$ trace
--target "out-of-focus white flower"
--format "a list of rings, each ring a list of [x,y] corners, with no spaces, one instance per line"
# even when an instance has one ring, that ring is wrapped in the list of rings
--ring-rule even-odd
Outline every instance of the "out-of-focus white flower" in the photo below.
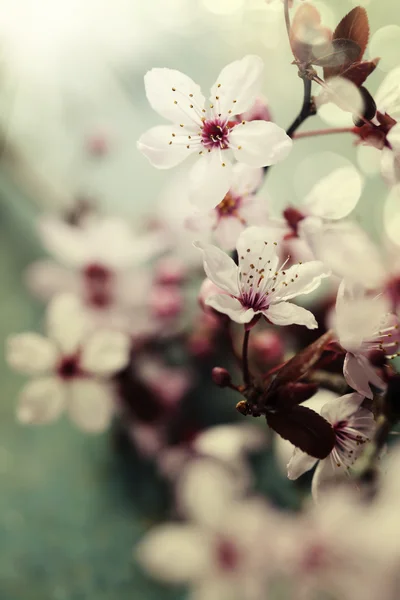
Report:
[[[89,219],[78,227],[55,218],[43,217],[39,223],[39,233],[45,249],[56,259],[57,263],[47,260],[34,263],[29,269],[27,274],[29,287],[40,297],[47,300],[55,294],[66,291],[75,293],[80,297],[88,312],[88,316],[107,326],[130,330],[137,334],[152,327],[148,314],[148,301],[151,295],[152,283],[150,275],[140,268],[142,264],[161,251],[163,243],[154,235],[136,237],[133,231],[122,218],[108,217]]]
[[[330,274],[319,261],[297,264],[285,270],[285,263],[278,268],[278,256],[276,250],[276,242],[271,241],[269,229],[250,227],[240,235],[237,244],[239,266],[226,254],[218,248],[209,244],[195,243],[203,253],[205,273],[224,293],[207,297],[206,304],[216,310],[225,314],[238,323],[250,323],[255,316],[264,316],[271,322],[278,325],[300,324],[312,329],[318,326],[311,312],[287,301],[299,295],[310,293],[318,287],[322,279]]]
[[[189,191],[191,199],[195,204],[212,209],[227,195],[232,182],[232,165],[226,151],[231,150],[236,160],[254,167],[261,167],[274,164],[285,158],[291,149],[292,142],[283,129],[274,123],[263,120],[237,123],[232,118],[249,109],[259,92],[263,63],[259,57],[250,55],[226,66],[221,72],[211,89],[210,104],[207,103],[198,86],[189,77],[178,71],[165,68],[154,68],[145,75],[145,85],[147,97],[153,109],[173,124],[156,126],[143,134],[138,142],[138,148],[156,168],[166,169],[176,166],[194,152],[201,155],[190,171]]]
[[[314,499],[318,500],[321,489],[325,484],[334,481],[337,477],[341,477],[359,456],[362,450],[362,445],[370,439],[374,432],[376,426],[372,412],[361,407],[364,397],[356,393],[352,393],[329,401],[323,406],[320,413],[333,427],[336,439],[334,447],[326,459],[319,461],[296,447],[288,464],[288,479],[296,479],[301,475],[312,468],[318,462],[317,468],[313,477],[312,486],[312,492]]]
[[[175,480],[182,470],[182,466],[192,459],[196,460],[200,457],[207,457],[218,460],[236,474],[237,478],[246,482],[252,479],[246,459],[248,453],[260,451],[266,446],[267,440],[266,429],[247,424],[227,424],[211,427],[197,434],[191,442],[174,447],[166,448],[159,458],[159,465],[164,475]]]
[[[267,212],[264,204],[265,198],[256,197],[256,192],[260,186],[263,178],[263,170],[240,163],[236,163],[232,169],[232,183],[230,189],[221,202],[213,209],[206,214],[200,212],[187,219],[186,223],[189,228],[201,234],[205,233],[208,239],[212,233],[218,245],[226,250],[230,250],[235,247],[238,237],[243,230],[250,225],[267,225]]]
[[[370,383],[380,389],[385,389],[386,385],[378,375],[367,357],[372,350],[381,350],[392,355],[396,350],[399,342],[397,333],[398,325],[398,320],[390,311],[390,305],[384,296],[367,296],[361,288],[352,290],[346,287],[344,280],[339,287],[336,304],[336,310],[333,320],[333,325],[338,337],[339,343],[346,352],[343,370],[344,375],[349,385],[363,395],[369,398],[373,398],[373,393],[370,387]]]
[[[28,424],[40,424],[52,422],[66,409],[70,418],[79,428],[91,432],[101,432],[109,426],[114,410],[114,395],[110,380],[112,376],[126,366],[129,360],[130,338],[121,332],[113,331],[88,329],[84,311],[76,297],[68,294],[64,294],[54,298],[49,305],[47,313],[47,337],[34,333],[24,333],[10,337],[7,342],[7,360],[12,369],[34,377],[23,389],[20,398],[17,415],[19,421]]]
[[[273,557],[269,549],[268,539],[272,539],[277,526],[275,512],[271,511],[258,499],[241,499],[243,491],[234,476],[215,462],[203,459],[191,463],[184,472],[178,483],[177,494],[178,505],[189,521],[182,523],[171,523],[155,528],[142,540],[137,549],[137,557],[146,570],[155,577],[171,583],[185,583],[191,586],[191,598],[206,600],[260,600],[265,597],[265,588]]]

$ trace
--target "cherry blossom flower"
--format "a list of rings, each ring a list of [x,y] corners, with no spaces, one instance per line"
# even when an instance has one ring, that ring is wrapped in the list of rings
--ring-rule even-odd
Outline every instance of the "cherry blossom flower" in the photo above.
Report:
[[[330,400],[322,408],[320,413],[333,427],[336,439],[334,447],[326,459],[319,461],[296,447],[288,464],[288,479],[295,479],[318,464],[317,468],[314,474],[312,484],[312,492],[314,499],[318,500],[321,489],[325,484],[335,480],[343,475],[361,454],[363,445],[370,439],[374,432],[376,426],[372,412],[360,406],[365,398],[356,392]]]
[[[52,217],[44,217],[39,222],[39,232],[44,248],[58,261],[45,260],[34,263],[27,272],[28,285],[36,295],[46,300],[61,292],[72,292],[80,297],[88,313],[88,317],[100,324],[132,331],[137,334],[151,330],[155,324],[151,322],[148,304],[149,298],[153,297],[151,275],[140,267],[144,262],[160,252],[163,247],[159,237],[149,234],[138,238],[125,220],[115,217],[103,217],[87,219],[78,227]]]
[[[238,123],[233,120],[235,116],[250,109],[260,89],[263,64],[259,57],[249,55],[226,66],[221,72],[211,89],[209,105],[198,87],[187,75],[172,69],[154,68],[145,75],[146,95],[153,109],[173,124],[154,127],[141,136],[138,142],[138,148],[149,160],[153,166],[163,169],[173,168],[194,152],[200,156],[190,171],[190,197],[195,204],[211,209],[221,202],[228,192],[232,182],[232,163],[226,152],[230,149],[236,160],[254,167],[261,167],[274,164],[284,159],[290,151],[292,142],[283,129],[273,123],[262,120],[242,121]]]
[[[375,98],[377,109],[376,115],[371,125],[367,123],[358,129],[358,133],[363,143],[376,148],[381,151],[380,167],[382,175],[389,184],[397,184],[400,180],[400,66],[389,72],[376,93]]]
[[[285,263],[278,268],[278,256],[276,250],[276,242],[270,241],[268,228],[249,227],[240,235],[237,244],[239,266],[226,254],[217,247],[199,242],[195,244],[203,253],[204,267],[207,277],[222,290],[220,294],[209,296],[206,301],[207,305],[225,314],[238,323],[250,323],[254,317],[263,316],[273,323],[279,325],[300,324],[312,329],[318,326],[311,312],[287,301],[297,296],[312,292],[319,286],[322,279],[330,274],[318,260],[302,264],[296,264],[285,270]]]
[[[151,575],[170,583],[185,583],[191,586],[190,597],[197,600],[230,600],[234,599],[256,600],[264,598],[266,580],[270,568],[265,568],[266,556],[273,562],[272,552],[268,553],[266,548],[269,537],[264,536],[266,530],[271,537],[277,528],[275,512],[271,511],[258,499],[242,499],[243,490],[234,476],[215,462],[203,459],[195,461],[186,468],[178,483],[177,492],[178,506],[189,520],[182,523],[169,523],[153,529],[139,544],[136,554],[141,564]]]
[[[372,350],[380,350],[392,355],[398,347],[398,319],[390,311],[390,305],[384,296],[373,297],[364,295],[364,291],[359,288],[350,289],[343,280],[339,287],[333,324],[337,334],[339,343],[346,352],[343,370],[346,380],[351,387],[361,394],[369,398],[374,397],[370,385],[371,384],[380,389],[385,389],[385,384],[369,361],[368,357]]]
[[[241,232],[250,225],[261,224],[267,224],[267,213],[264,206],[265,198],[256,197],[256,193],[262,183],[263,175],[262,169],[251,167],[241,163],[236,163],[232,169],[232,181],[230,189],[221,202],[213,209],[206,214],[199,212],[190,217],[186,221],[187,226],[192,230],[206,235],[206,239],[210,237],[211,231],[218,246],[227,250],[233,249]]]
[[[17,413],[18,420],[25,424],[45,424],[55,420],[66,410],[71,420],[80,428],[89,432],[100,432],[106,429],[110,423],[114,410],[114,394],[110,379],[113,375],[126,366],[129,360],[130,338],[121,332],[102,330],[88,330],[85,314],[78,300],[70,294],[64,294],[54,298],[49,305],[47,313],[47,337],[34,333],[24,333],[12,336],[7,340],[7,360],[10,366],[17,371],[33,377],[22,390]]]

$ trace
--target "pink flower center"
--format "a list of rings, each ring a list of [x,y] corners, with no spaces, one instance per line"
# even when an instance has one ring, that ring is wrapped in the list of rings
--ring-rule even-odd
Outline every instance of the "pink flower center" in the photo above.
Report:
[[[79,364],[79,359],[77,355],[70,356],[66,356],[62,358],[57,368],[57,372],[60,377],[65,380],[69,380],[82,374]]]
[[[219,541],[216,549],[218,566],[224,571],[234,571],[238,566],[240,557],[239,552],[237,547],[234,543],[229,540],[223,540],[225,539]]]
[[[218,118],[214,118],[216,119],[204,121],[201,134],[201,139],[203,146],[209,150],[218,148],[221,149],[228,149],[229,128],[227,122]]]
[[[96,263],[88,264],[83,271],[84,281],[88,304],[96,308],[107,308],[112,302],[112,287],[113,274],[111,270],[100,264]]]
[[[218,218],[231,217],[236,217],[241,221],[243,225],[246,225],[246,221],[239,215],[239,210],[242,202],[242,198],[240,196],[232,194],[232,192],[228,192],[225,196],[223,200],[219,203],[215,209],[217,213]]]
[[[269,305],[268,298],[266,294],[257,292],[253,287],[250,291],[243,291],[240,298],[240,302],[244,308],[251,308],[255,311],[259,311],[266,310]]]

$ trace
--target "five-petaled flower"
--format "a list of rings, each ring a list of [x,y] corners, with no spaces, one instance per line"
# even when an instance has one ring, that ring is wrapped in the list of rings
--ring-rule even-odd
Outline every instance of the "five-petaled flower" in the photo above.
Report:
[[[330,400],[321,408],[321,415],[332,425],[335,435],[336,442],[328,457],[320,461],[313,477],[312,486],[312,495],[317,500],[322,486],[347,472],[360,455],[364,444],[371,438],[375,430],[376,424],[372,412],[362,407],[364,397],[356,393],[352,393],[341,397]],[[288,464],[288,479],[296,479],[301,475],[312,468],[319,461],[296,447]]]
[[[265,208],[265,198],[261,199],[256,193],[262,183],[263,173],[262,169],[253,167],[237,162],[232,168],[232,184],[224,199],[213,209],[205,213],[199,211],[186,219],[186,225],[191,229],[198,231],[200,235],[204,233],[208,239],[211,231],[219,246],[227,250],[232,250],[235,246],[239,235],[247,226],[258,224],[267,224],[267,212]]]
[[[379,350],[389,355],[395,353],[398,347],[399,340],[398,333],[398,318],[390,312],[390,305],[384,296],[371,296],[365,295],[365,291],[358,287],[350,288],[342,281],[338,290],[334,320],[334,325],[338,338],[339,343],[346,352],[343,369],[346,380],[351,387],[361,394],[369,398],[373,398],[373,393],[370,387],[370,383],[380,389],[385,389],[386,385],[379,376],[370,362],[368,357],[373,350]]]
[[[286,261],[279,269],[275,242],[268,240],[268,230],[257,227],[247,228],[239,237],[237,247],[239,262],[238,267],[228,255],[213,245],[196,242],[196,245],[203,251],[204,269],[209,278],[223,293],[209,296],[206,300],[207,305],[225,314],[238,323],[250,323],[257,315],[266,317],[270,322],[279,325],[300,324],[312,329],[317,328],[317,323],[312,313],[306,309],[293,304],[287,301],[297,296],[314,291],[320,284],[322,279],[330,274],[319,261],[311,261],[303,264],[298,263],[285,270]]]
[[[207,103],[198,86],[192,79],[178,71],[165,68],[154,68],[145,75],[145,85],[147,97],[153,109],[174,124],[154,127],[142,135],[137,146],[155,167],[166,169],[176,166],[192,153],[196,153],[200,156],[190,172],[190,196],[192,201],[200,206],[214,208],[227,194],[232,182],[232,165],[227,151],[231,150],[236,160],[254,167],[261,167],[275,164],[287,156],[293,143],[283,129],[274,123],[263,120],[244,121],[238,122],[234,117],[250,109],[259,92],[263,63],[260,57],[249,55],[226,66],[221,72],[211,90],[210,102]]]
[[[32,376],[33,380],[26,384],[21,393],[17,416],[20,422],[28,424],[42,424],[52,422],[66,409],[70,418],[80,428],[89,432],[101,432],[109,425],[113,415],[115,394],[109,379],[128,364],[130,349],[130,337],[121,332],[97,329],[96,331],[88,329],[84,311],[77,298],[69,294],[63,294],[54,298],[49,305],[47,313],[47,338],[38,334],[29,332],[12,336],[8,339],[7,350],[7,359],[10,366],[17,371]]]

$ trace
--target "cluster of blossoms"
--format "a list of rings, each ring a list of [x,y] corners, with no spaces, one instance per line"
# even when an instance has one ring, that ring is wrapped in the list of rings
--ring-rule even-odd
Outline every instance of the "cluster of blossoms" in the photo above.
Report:
[[[30,290],[48,304],[46,319],[47,338],[34,333],[15,334],[7,342],[7,359],[13,369],[34,377],[22,391],[16,416],[24,424],[50,423],[66,411],[77,426],[92,433],[105,430],[115,416],[128,437],[144,456],[156,459],[160,472],[174,482],[178,522],[158,527],[141,542],[136,555],[149,572],[170,583],[189,583],[196,600],[256,599],[283,592],[285,598],[395,599],[399,546],[386,538],[399,526],[395,508],[399,490],[391,481],[399,462],[398,452],[389,464],[386,480],[377,492],[378,469],[390,431],[398,421],[398,375],[393,361],[399,350],[400,279],[396,251],[383,236],[380,250],[351,214],[362,198],[364,179],[353,164],[333,169],[312,186],[300,203],[290,203],[279,212],[263,189],[269,167],[286,160],[296,139],[320,135],[325,131],[296,132],[302,123],[330,101],[353,116],[355,125],[336,132],[355,134],[358,144],[370,145],[382,153],[382,174],[389,186],[397,186],[400,176],[400,70],[390,72],[374,99],[364,85],[379,60],[363,60],[370,32],[366,10],[356,6],[332,31],[324,27],[313,3],[302,2],[290,23],[289,2],[283,2],[291,50],[305,91],[300,114],[286,131],[271,120],[271,114],[261,95],[263,63],[259,56],[248,55],[221,70],[207,100],[196,83],[180,71],[158,67],[145,74],[145,91],[151,107],[169,123],[151,128],[138,140],[138,148],[156,169],[171,169],[186,160],[195,160],[163,198],[156,215],[138,236],[124,219],[88,212],[75,222],[53,217],[39,220],[40,241],[52,258],[32,264],[26,276]],[[268,429],[286,446],[286,476],[293,481],[314,468],[311,490],[314,501],[298,516],[285,515],[248,491],[253,477],[245,453],[265,450]],[[197,406],[190,422],[186,403],[204,381],[203,367],[216,386],[237,395],[236,418],[256,417],[259,424],[227,424],[208,429]],[[320,96],[311,98],[312,83],[320,85]]]

